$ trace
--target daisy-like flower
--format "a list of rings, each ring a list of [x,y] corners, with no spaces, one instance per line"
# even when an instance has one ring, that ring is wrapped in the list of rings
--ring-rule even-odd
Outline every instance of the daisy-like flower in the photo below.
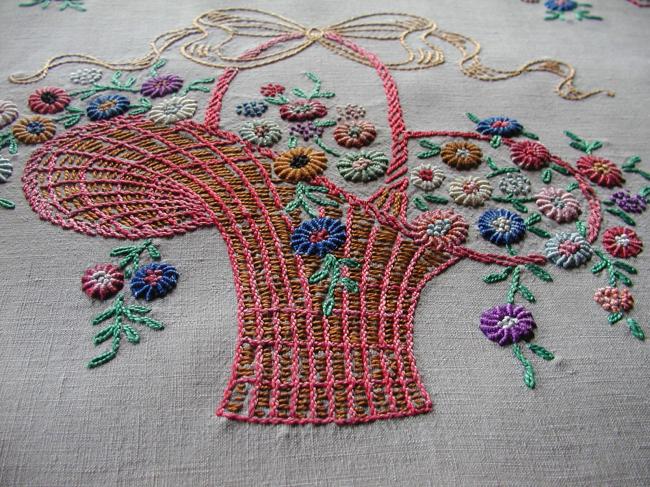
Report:
[[[632,196],[628,191],[620,191],[614,193],[610,198],[610,200],[618,205],[623,210],[629,213],[634,213],[638,214],[645,211],[647,204],[646,200],[642,195],[636,195]]]
[[[273,167],[276,174],[280,179],[293,183],[300,181],[308,181],[323,173],[327,167],[327,159],[325,153],[306,147],[296,147],[281,154],[274,160]]]
[[[581,213],[580,205],[577,199],[570,193],[564,190],[551,187],[548,187],[541,190],[536,197],[536,203],[540,211],[546,216],[559,223],[566,223],[575,221]]]
[[[365,118],[366,114],[366,109],[362,106],[354,104],[348,104],[344,106],[337,106],[336,108],[338,121],[346,121],[357,120]]]
[[[422,245],[430,245],[437,250],[443,250],[451,246],[458,246],[465,242],[468,234],[468,225],[462,216],[449,209],[437,209],[437,210],[425,212],[417,217],[412,223],[415,235],[414,241]]]
[[[56,125],[50,120],[40,116],[33,116],[20,119],[12,126],[12,132],[15,138],[22,143],[30,145],[43,143],[53,138],[56,132]]]
[[[594,300],[605,310],[613,313],[630,311],[634,306],[634,299],[628,288],[619,289],[615,287],[605,287],[597,290],[594,295]]]
[[[115,94],[99,95],[90,102],[87,108],[87,114],[91,121],[106,120],[121,115],[127,112],[130,107],[130,101],[124,96]]]
[[[96,265],[87,269],[82,276],[81,280],[82,284],[82,290],[91,298],[103,300],[107,299],[115,295],[123,288],[124,282],[124,276],[121,270],[115,266],[109,263],[105,263]]]
[[[236,106],[236,114],[247,117],[260,117],[268,110],[268,106],[266,103],[259,101],[251,101],[240,104]]]
[[[339,220],[327,217],[322,217],[305,221],[298,226],[291,235],[291,245],[295,253],[301,255],[316,255],[323,257],[340,247],[345,241],[346,237],[345,228]]]
[[[323,127],[315,125],[311,120],[306,122],[299,122],[291,124],[289,130],[290,134],[296,137],[301,138],[305,141],[308,141],[316,137],[322,136],[324,129]]]
[[[13,171],[13,166],[11,162],[7,159],[1,156],[0,157],[0,183],[6,183],[12,175]]]
[[[492,186],[487,180],[473,176],[461,177],[454,178],[449,186],[449,195],[457,204],[465,206],[474,207],[480,206],[491,197],[493,190]]]
[[[103,75],[102,71],[95,68],[83,68],[78,70],[71,73],[69,77],[70,81],[75,84],[82,85],[90,85],[100,80]]]
[[[484,212],[480,217],[477,224],[478,229],[482,237],[494,244],[499,245],[503,245],[515,243],[524,238],[526,229],[525,222],[520,216],[515,213],[500,207],[499,209],[491,209]]]
[[[336,142],[343,147],[352,148],[358,148],[370,145],[375,140],[377,133],[374,125],[366,120],[361,120],[359,121],[355,121],[345,122],[339,125],[333,132],[333,136]]]
[[[260,92],[262,96],[269,97],[273,97],[285,93],[285,87],[279,84],[273,83],[269,83],[260,87]]]
[[[0,100],[0,129],[4,128],[14,122],[18,117],[18,108],[13,102]]]
[[[480,148],[476,145],[470,142],[464,141],[454,141],[448,143],[443,146],[440,154],[443,161],[450,166],[460,170],[467,169],[471,169],[476,167],[481,163],[483,154]]]
[[[385,154],[379,151],[359,151],[361,152],[347,154],[340,159],[336,166],[339,172],[344,179],[354,182],[367,182],[375,180],[382,176],[385,172],[389,164],[389,159]]]
[[[548,9],[554,11],[561,11],[559,12],[567,11],[571,11],[577,8],[578,3],[573,0],[547,0],[544,5]]]
[[[614,257],[623,258],[627,258],[636,256],[642,252],[643,248],[643,244],[636,232],[628,228],[619,226],[611,228],[605,231],[602,239],[605,250]]]
[[[524,306],[512,304],[503,304],[484,311],[480,318],[479,328],[488,339],[502,346],[506,346],[524,340],[532,339],[536,325],[532,315]]]
[[[518,135],[523,131],[523,127],[517,120],[500,116],[495,117],[490,117],[482,120],[477,124],[476,129],[478,132],[484,135],[497,135],[505,137],[510,137]]]
[[[282,119],[289,121],[295,121],[297,122],[311,120],[323,117],[327,114],[327,109],[323,104],[318,101],[312,100],[301,100],[286,104],[280,106],[280,115]]]
[[[164,125],[168,125],[183,120],[191,118],[195,114],[198,104],[195,100],[184,97],[174,96],[161,102],[153,107],[149,112],[148,116],[153,122]]]
[[[152,98],[163,97],[170,94],[178,92],[182,87],[184,80],[179,76],[172,74],[162,75],[153,77],[145,81],[142,86],[140,91],[142,95]]]
[[[591,246],[582,235],[575,233],[562,232],[557,234],[547,241],[545,245],[545,254],[548,260],[556,265],[565,269],[570,269],[581,266],[591,259],[593,254],[593,250]]]
[[[56,87],[44,87],[37,90],[28,97],[28,107],[34,112],[40,114],[52,114],[61,112],[70,104],[71,100],[70,96],[63,89]]]
[[[255,120],[253,121],[247,122],[242,125],[239,132],[242,138],[256,145],[263,147],[270,147],[276,144],[281,139],[282,133],[278,124],[270,120]]]
[[[517,142],[511,146],[511,159],[515,164],[523,169],[530,170],[537,170],[547,165],[551,158],[551,154],[545,146],[537,142],[526,140]]]
[[[589,155],[580,158],[577,162],[576,166],[579,172],[593,182],[601,186],[609,188],[622,185],[624,181],[621,170],[612,162],[606,159]]]
[[[519,173],[509,173],[499,181],[499,188],[504,194],[514,196],[522,196],[531,192],[531,182],[529,178]]]
[[[132,293],[135,298],[143,298],[147,301],[153,300],[154,298],[163,297],[175,288],[178,281],[179,275],[175,267],[169,264],[155,262],[139,268],[134,275],[130,282],[130,288]]]
[[[430,164],[421,164],[412,171],[410,178],[410,182],[419,189],[426,192],[434,190],[440,187],[446,176],[443,171],[439,168]]]

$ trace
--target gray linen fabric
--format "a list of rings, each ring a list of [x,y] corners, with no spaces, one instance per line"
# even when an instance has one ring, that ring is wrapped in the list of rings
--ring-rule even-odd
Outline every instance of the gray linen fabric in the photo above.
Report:
[[[79,291],[79,276],[88,265],[104,261],[117,242],[73,233],[39,220],[22,195],[19,177],[29,151],[21,148],[12,182],[1,187],[1,195],[17,202],[16,210],[0,212],[0,486],[231,486],[512,485],[650,485],[650,352],[647,345],[632,338],[623,324],[610,327],[592,299],[593,291],[605,283],[586,269],[569,273],[552,268],[556,283],[535,285],[538,303],[531,307],[538,322],[537,341],[557,353],[556,361],[536,364],[538,388],[527,391],[511,352],[486,340],[477,327],[481,311],[504,300],[505,284],[483,285],[477,277],[490,271],[485,265],[464,261],[430,283],[422,294],[415,322],[415,352],[422,377],[435,405],[432,413],[358,426],[260,426],[230,421],[213,416],[229,375],[236,334],[235,291],[225,246],[215,229],[206,229],[171,239],[158,240],[163,256],[182,272],[179,286],[169,297],[155,304],[155,316],[168,325],[163,332],[146,331],[139,346],[124,345],[116,361],[92,371],[83,366],[96,353],[89,320],[102,308]],[[358,14],[398,10],[431,18],[444,29],[474,37],[483,44],[485,64],[506,69],[538,57],[560,58],[577,66],[579,88],[602,87],[616,91],[616,98],[597,96],[581,102],[564,101],[552,92],[556,79],[544,73],[491,84],[464,77],[455,64],[459,53],[445,45],[448,63],[428,71],[395,73],[408,126],[413,130],[472,130],[463,113],[507,114],[525,122],[556,153],[574,162],[579,154],[567,146],[563,129],[605,142],[600,154],[618,162],[637,153],[650,165],[647,29],[650,13],[621,0],[593,0],[594,10],[605,22],[543,22],[543,7],[514,0],[439,0],[331,2],[233,0],[226,5],[265,8],[309,25],[327,25]],[[86,1],[87,13],[17,7],[18,0],[0,2],[0,98],[23,103],[32,87],[9,84],[9,73],[34,71],[47,57],[66,52],[86,52],[110,59],[123,59],[142,54],[152,37],[167,30],[189,25],[196,15],[227,4],[208,0]],[[378,81],[371,70],[314,48],[286,61],[243,74],[226,98],[224,128],[237,128],[232,104],[256,93],[261,79],[297,80],[302,70],[315,69],[344,102],[365,103],[374,120],[384,120],[385,101]],[[650,261],[644,253],[634,262],[641,274],[635,279],[636,316],[645,328],[650,324]],[[221,72],[198,66],[171,50],[167,70],[191,79]],[[41,86],[63,83],[74,66],[55,69]],[[650,227],[639,217],[638,234],[650,243]],[[644,183],[637,175],[628,177],[635,191]],[[201,113],[208,95],[200,95]],[[528,246],[542,241],[530,236]]]

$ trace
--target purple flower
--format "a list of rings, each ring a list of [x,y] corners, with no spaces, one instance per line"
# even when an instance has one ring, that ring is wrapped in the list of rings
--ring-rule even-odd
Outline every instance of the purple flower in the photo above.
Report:
[[[171,74],[169,75],[162,75],[153,77],[144,82],[140,90],[142,95],[152,98],[162,97],[179,91],[183,84],[183,79],[176,75]]]
[[[645,211],[647,202],[645,198],[640,195],[636,195],[632,196],[629,192],[620,191],[615,193],[610,197],[611,201],[615,203],[623,210],[630,213],[641,213]]]
[[[302,122],[291,124],[290,129],[290,134],[296,137],[301,138],[305,141],[308,141],[315,137],[319,137],[324,133],[324,128],[316,125],[313,122],[309,121],[307,122]]]
[[[536,326],[531,313],[524,307],[520,305],[508,304],[503,304],[484,311],[481,316],[479,328],[489,340],[499,343],[499,345],[504,346],[515,343],[523,339],[526,340],[532,338],[534,333],[533,331]]]

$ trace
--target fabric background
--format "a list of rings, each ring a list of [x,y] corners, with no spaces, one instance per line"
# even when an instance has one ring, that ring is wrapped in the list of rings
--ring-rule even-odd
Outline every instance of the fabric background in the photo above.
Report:
[[[15,211],[0,213],[0,486],[228,486],[516,485],[650,485],[650,345],[631,338],[623,323],[610,328],[591,296],[605,282],[585,269],[569,272],[554,271],[555,283],[534,285],[539,303],[531,307],[538,323],[537,341],[558,355],[552,363],[535,362],[539,386],[531,392],[521,383],[521,370],[510,352],[486,340],[477,327],[480,311],[503,301],[506,285],[485,286],[477,277],[490,272],[485,265],[464,261],[429,283],[422,294],[415,321],[415,353],[422,378],[435,404],[431,414],[352,427],[297,427],[248,425],[213,416],[229,375],[236,334],[235,292],[225,246],[216,230],[201,230],[177,238],[157,240],[164,257],[181,271],[181,282],[172,295],[156,304],[154,314],[168,326],[161,332],[146,331],[139,346],[124,344],[116,361],[92,371],[83,366],[96,353],[89,319],[101,308],[79,291],[79,276],[88,265],[103,261],[117,242],[73,233],[39,220],[22,195],[19,178],[29,151],[21,148],[12,182],[2,187],[2,195],[17,202]],[[359,14],[398,10],[431,18],[444,29],[473,37],[482,43],[484,64],[508,69],[535,58],[552,57],[572,63],[578,70],[577,87],[616,90],[616,98],[600,96],[572,103],[553,94],[556,78],[543,73],[491,84],[464,77],[455,64],[459,53],[445,45],[448,63],[428,71],[394,73],[410,130],[473,129],[463,113],[507,114],[525,122],[551,150],[574,163],[579,154],[567,146],[563,129],[606,142],[599,154],[618,162],[635,153],[643,157],[646,171],[650,163],[647,30],[650,12],[621,1],[594,0],[594,13],[604,16],[605,22],[543,22],[543,7],[514,0],[357,1],[244,1],[86,0],[87,13],[17,7],[18,0],[0,1],[0,99],[23,101],[33,88],[8,83],[9,73],[35,71],[47,57],[62,53],[85,52],[116,60],[143,54],[150,39],[167,30],[190,25],[192,18],[210,9],[226,6],[259,7],[282,14],[306,25],[326,25]],[[226,105],[255,94],[261,80],[279,77],[294,81],[305,69],[315,69],[344,101],[366,104],[376,120],[383,120],[384,97],[373,71],[313,48],[292,59],[242,76],[230,90]],[[641,274],[635,279],[636,317],[646,329],[650,321],[650,261],[645,252],[634,262]],[[193,64],[172,49],[168,71],[191,77],[220,74]],[[55,85],[77,67],[54,70],[45,85]],[[639,216],[637,232],[650,244],[650,227]],[[630,189],[638,189],[644,181],[630,174]]]

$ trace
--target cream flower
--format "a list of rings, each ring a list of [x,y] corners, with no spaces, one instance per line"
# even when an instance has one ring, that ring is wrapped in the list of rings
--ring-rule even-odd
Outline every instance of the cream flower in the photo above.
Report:
[[[442,183],[446,176],[441,169],[430,164],[421,164],[414,169],[410,177],[410,181],[414,186],[423,191],[431,191],[436,189],[441,186]]]
[[[174,96],[153,107],[149,113],[149,118],[156,123],[167,125],[186,119],[191,118],[194,114],[197,108],[197,101],[183,97]]]
[[[99,69],[95,68],[83,68],[78,70],[71,73],[69,77],[70,81],[75,84],[84,85],[90,85],[98,81],[102,78],[103,74]]]
[[[449,186],[449,195],[457,204],[472,207],[483,205],[485,201],[491,197],[493,189],[491,185],[487,180],[472,176],[462,176],[454,179]]]
[[[5,127],[13,122],[17,119],[18,115],[18,108],[13,102],[0,100],[0,129]]]

